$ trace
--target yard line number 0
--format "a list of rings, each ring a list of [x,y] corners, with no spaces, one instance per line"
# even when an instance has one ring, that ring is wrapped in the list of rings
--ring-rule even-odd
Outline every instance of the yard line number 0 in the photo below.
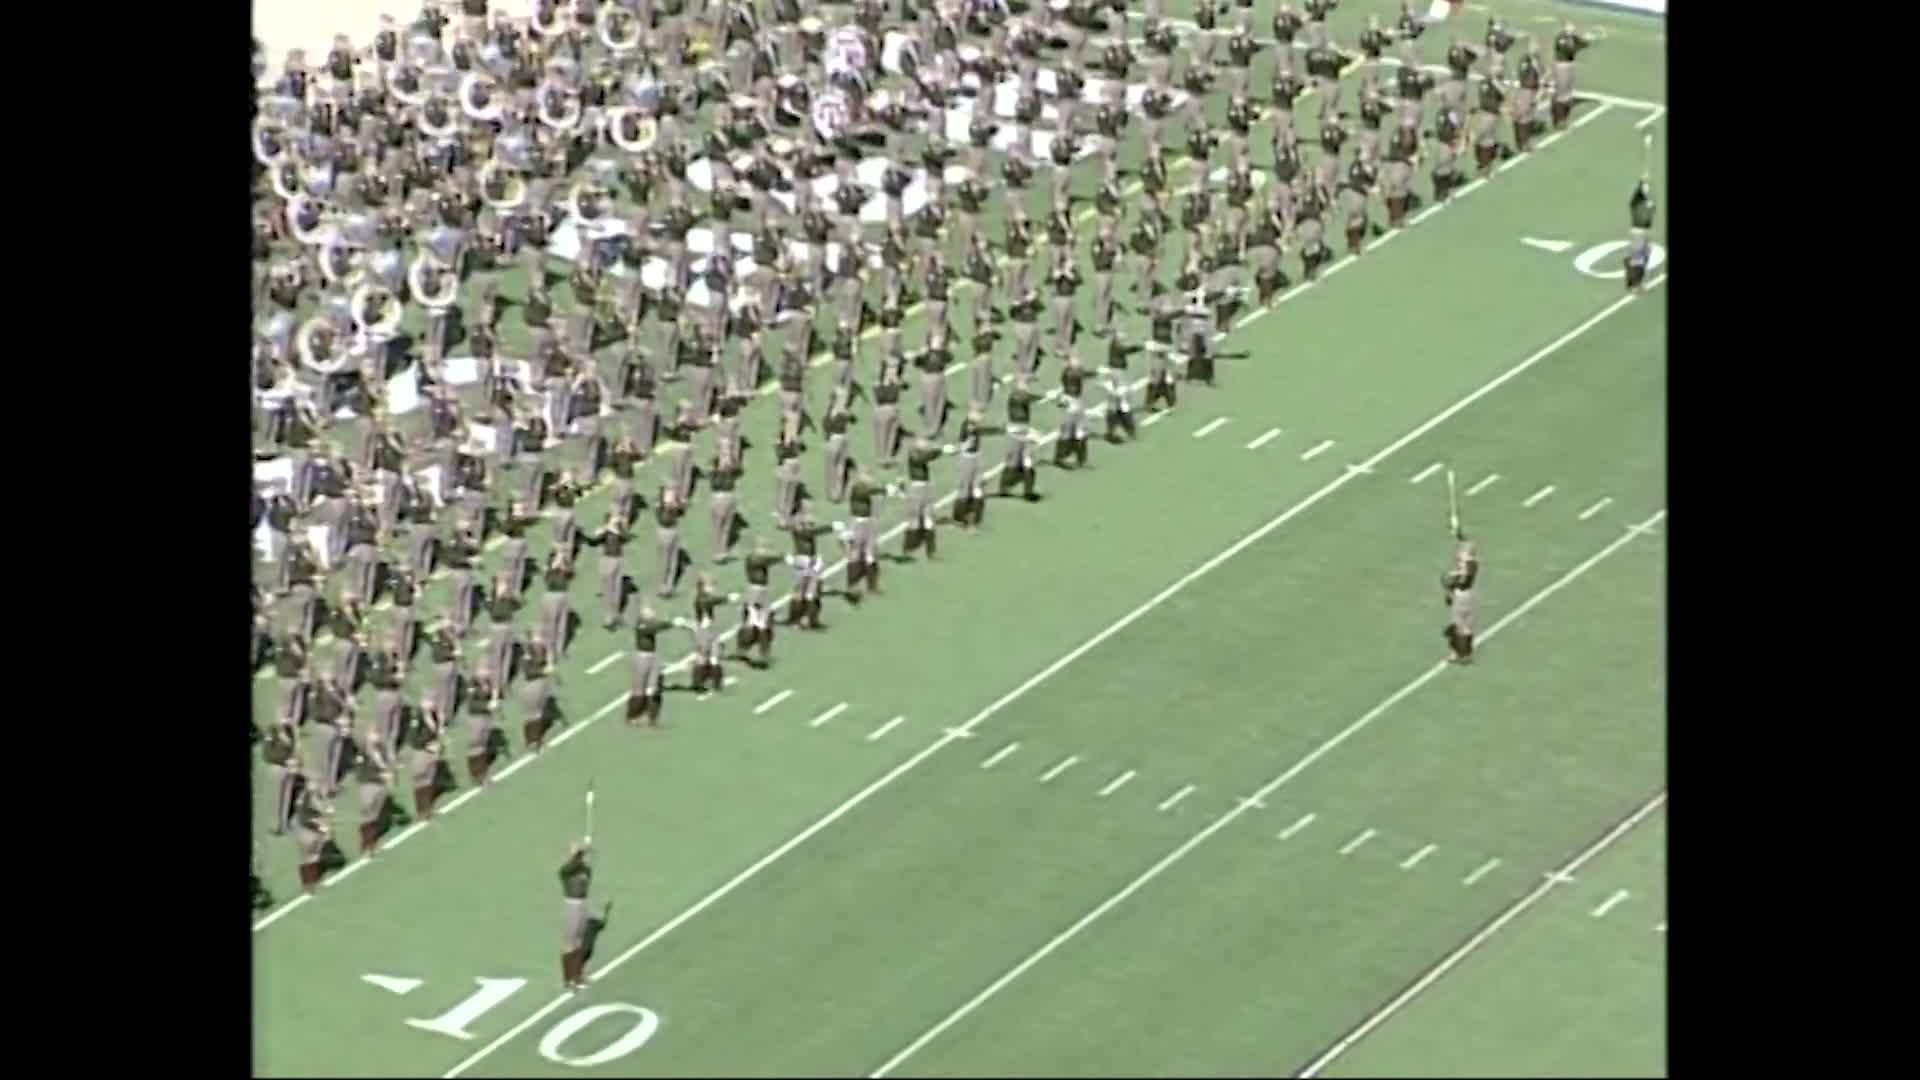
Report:
[[[625,1002],[606,1002],[577,1009],[551,1026],[538,1042],[538,1053],[551,1062],[577,1068],[590,1068],[609,1064],[642,1049],[658,1031],[661,1017],[652,1010]],[[433,1018],[408,1018],[408,1027],[465,1041],[477,1038],[472,1026],[528,985],[525,978],[475,978],[476,988],[464,998]],[[598,1024],[603,1037],[611,1032],[620,1019],[627,1023],[618,1036],[592,1050],[582,1035]]]
[[[1619,280],[1625,277],[1624,254],[1629,245],[1627,240],[1614,240],[1589,247],[1574,258],[1574,268],[1579,272],[1588,276],[1611,280]],[[1649,276],[1666,261],[1667,253],[1663,245],[1649,243],[1647,272]],[[1613,268],[1606,270],[1599,269],[1603,262],[1610,262]]]

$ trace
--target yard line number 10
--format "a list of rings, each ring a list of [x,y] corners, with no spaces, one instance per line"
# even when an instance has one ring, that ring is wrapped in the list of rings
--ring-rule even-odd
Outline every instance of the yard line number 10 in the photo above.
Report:
[[[581,1007],[552,1025],[540,1039],[537,1049],[544,1059],[574,1068],[590,1068],[610,1064],[643,1048],[660,1027],[660,1016],[652,1010],[625,1002],[609,1002]],[[482,1018],[522,990],[529,981],[523,978],[476,978],[473,992],[432,1018],[408,1018],[407,1026],[468,1042],[477,1037],[472,1029]],[[367,976],[365,980],[396,993],[407,994],[420,986],[420,980]],[[624,1031],[593,1049],[582,1034],[600,1023],[603,1037],[617,1027],[620,1020],[625,1020]]]

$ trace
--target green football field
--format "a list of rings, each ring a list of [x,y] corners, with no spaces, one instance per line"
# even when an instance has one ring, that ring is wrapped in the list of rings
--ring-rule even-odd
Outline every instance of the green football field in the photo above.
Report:
[[[1665,250],[1647,293],[1629,298],[1619,277],[1629,194],[1650,132],[1655,192],[1664,193],[1664,45],[1657,20],[1515,0],[1497,6],[1516,27],[1548,35],[1564,14],[1612,33],[1583,59],[1575,124],[1266,311],[1241,316],[1215,389],[1192,385],[1129,446],[1094,441],[1088,470],[1041,469],[1041,502],[993,499],[978,535],[943,529],[939,559],[886,564],[883,593],[856,607],[829,598],[826,632],[782,631],[770,671],[728,666],[735,682],[707,700],[671,693],[660,730],[623,725],[623,640],[599,630],[591,580],[574,586],[585,626],[560,676],[568,724],[543,755],[512,757],[488,787],[444,795],[436,821],[399,830],[376,859],[346,863],[312,898],[300,898],[288,841],[258,830],[272,904],[254,914],[254,1058],[261,1075],[429,1076],[708,1075],[1659,1075],[1665,1073]],[[559,863],[580,831],[588,783],[596,790],[594,906],[612,901],[581,995],[559,991]],[[1481,654],[1469,668],[1441,663],[1448,468],[1482,559]],[[1347,0],[1333,20],[1341,42],[1397,3]],[[758,451],[742,505],[764,507],[771,462]],[[748,410],[748,436],[769,446],[777,408],[764,401]],[[1477,42],[1487,14],[1471,3],[1452,29]],[[1445,26],[1422,39],[1429,63],[1445,52]],[[256,681],[257,707],[272,708],[272,677]],[[688,536],[704,552],[704,513]]]

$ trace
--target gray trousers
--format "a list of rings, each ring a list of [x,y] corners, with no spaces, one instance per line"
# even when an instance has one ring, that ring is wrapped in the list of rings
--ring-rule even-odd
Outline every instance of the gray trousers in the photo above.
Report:
[[[901,433],[899,411],[897,405],[877,405],[873,412],[875,451],[875,460],[891,462],[897,455]]]
[[[922,424],[921,433],[936,436],[943,430],[948,406],[947,380],[944,372],[922,374],[920,413]]]
[[[717,556],[731,553],[736,522],[738,517],[737,498],[732,492],[716,492],[711,495],[710,518],[713,538],[712,547]]]
[[[596,598],[601,602],[605,610],[605,621],[609,626],[618,623],[623,616],[625,564],[620,556],[602,555],[600,562]]]
[[[956,499],[968,499],[980,497],[984,494],[981,485],[983,469],[978,455],[973,453],[963,453],[958,456],[956,483],[955,487]]]
[[[671,595],[677,583],[682,553],[682,545],[677,528],[660,528],[656,532],[658,569],[657,580],[657,592],[663,597]]]
[[[826,452],[825,495],[830,502],[840,502],[845,498],[849,477],[848,465],[850,454],[845,435],[834,435],[829,438]]]
[[[630,678],[630,693],[636,697],[656,697],[661,693],[662,677],[662,666],[655,652],[635,652],[629,660]]]

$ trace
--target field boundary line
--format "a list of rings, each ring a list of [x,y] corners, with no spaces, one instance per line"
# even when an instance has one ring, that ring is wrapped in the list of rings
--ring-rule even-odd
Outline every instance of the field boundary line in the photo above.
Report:
[[[1665,804],[1668,792],[1662,790],[1543,880],[1530,892],[1497,914],[1487,924],[1416,979],[1413,983],[1368,1016],[1357,1026],[1295,1074],[1300,1077],[1313,1077],[1436,982],[1499,931],[1543,898],[1558,884],[1605,850]]]
[[[1048,956],[1244,814],[1254,803],[1251,799],[1222,814],[1108,898],[1028,956],[870,1074],[874,1078],[885,1077],[906,1060]],[[1450,667],[1449,661],[1437,662],[1345,728],[1336,733],[1254,794],[1252,800],[1263,800]],[[1506,614],[1489,628],[1481,640],[1491,640],[1538,605],[1647,532],[1667,515],[1664,509],[1628,529],[1617,538]],[[1370,829],[1361,835],[1365,838],[1376,834]]]
[[[594,980],[605,976],[733,891],[888,786],[1058,672],[1157,608],[1175,595],[1366,472],[1345,469],[1338,476],[1179,579],[964,722],[890,770],[832,810],[592,973]],[[1408,432],[1361,464],[1370,470],[1629,305],[1638,296],[1631,292]],[[574,998],[564,993],[445,1073],[447,1080],[459,1075]],[[1649,283],[1650,289],[1664,282],[1664,274]]]

